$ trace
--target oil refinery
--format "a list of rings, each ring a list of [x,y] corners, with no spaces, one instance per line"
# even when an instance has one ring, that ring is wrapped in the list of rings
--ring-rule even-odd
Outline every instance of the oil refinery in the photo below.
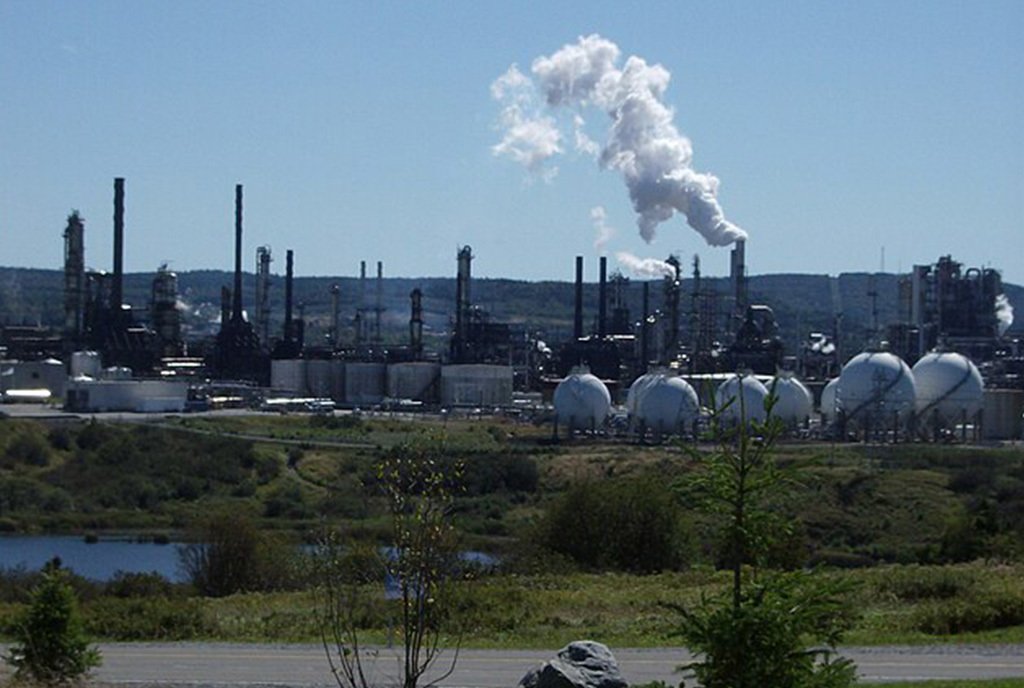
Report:
[[[283,410],[386,409],[515,413],[550,422],[555,437],[607,436],[647,442],[673,437],[696,438],[709,424],[762,421],[768,405],[791,437],[851,441],[983,441],[1021,438],[1024,395],[1024,350],[1010,330],[1012,315],[997,269],[966,268],[948,255],[899,277],[893,300],[898,304],[896,321],[880,324],[873,275],[867,285],[873,306],[866,337],[851,343],[836,280],[829,277],[835,310],[830,331],[787,331],[776,313],[788,305],[752,297],[744,237],[732,242],[728,283],[702,276],[700,258],[694,255],[687,278],[678,255],[666,258],[658,278],[632,281],[618,271],[609,274],[607,256],[598,256],[596,285],[585,280],[586,260],[574,257],[571,332],[496,316],[475,297],[472,248],[466,244],[455,251],[454,294],[440,327],[426,323],[424,302],[438,297],[415,283],[409,292],[407,317],[384,304],[384,261],[377,261],[375,278],[367,275],[367,261],[360,261],[357,280],[333,279],[323,295],[329,314],[312,323],[294,293],[296,255],[286,250],[283,309],[275,310],[272,247],[257,246],[253,271],[244,270],[243,186],[235,185],[231,283],[221,286],[219,315],[208,332],[186,328],[178,276],[164,263],[153,274],[148,305],[134,308],[125,299],[125,179],[116,178],[113,189],[113,258],[110,272],[87,269],[84,218],[71,211],[63,231],[62,323],[47,325],[4,324],[0,341],[0,391],[9,403],[58,401],[70,412],[182,412],[229,406]],[[247,314],[244,284],[252,284],[252,319]]]

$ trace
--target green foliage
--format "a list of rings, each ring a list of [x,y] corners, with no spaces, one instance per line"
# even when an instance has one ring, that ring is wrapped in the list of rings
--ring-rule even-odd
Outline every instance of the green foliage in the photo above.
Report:
[[[74,593],[59,568],[52,567],[44,572],[41,582],[32,595],[31,604],[16,626],[16,643],[5,658],[16,670],[15,675],[20,678],[28,678],[46,684],[56,684],[79,678],[101,662],[98,650],[90,647],[85,636]]]
[[[7,445],[3,458],[3,467],[13,467],[18,465],[39,466],[46,466],[50,461],[51,447],[45,438],[38,434],[30,432],[22,432],[17,435]]]
[[[686,535],[682,520],[682,513],[673,492],[661,481],[651,478],[635,478],[615,481],[589,482],[575,485],[551,504],[537,528],[537,539],[546,549],[568,557],[583,567],[594,569],[610,568],[617,570],[647,573],[677,569],[685,563]]]
[[[220,597],[246,591],[286,589],[296,583],[296,548],[290,544],[260,531],[253,520],[242,511],[225,511],[208,516],[196,525],[193,534],[195,542],[178,549],[181,565],[191,583],[200,594],[212,597]]]
[[[772,415],[772,397],[766,402],[767,422],[751,423],[741,406],[740,423],[730,428],[714,427],[718,450],[707,454],[691,451],[703,468],[690,480],[689,493],[709,516],[719,519],[718,559],[730,570],[731,584],[724,595],[704,598],[692,607],[676,606],[682,617],[680,632],[687,646],[701,657],[688,665],[703,688],[840,688],[853,684],[857,675],[851,661],[833,657],[837,643],[852,624],[847,587],[806,572],[763,574],[762,568],[767,565],[776,546],[792,529],[773,507],[780,493],[796,480],[776,463],[772,451],[780,427]],[[808,644],[825,646],[808,648]]]
[[[857,675],[851,660],[833,657],[834,647],[849,624],[848,607],[843,597],[849,591],[835,583],[823,583],[814,579],[813,574],[799,572],[769,576],[763,582],[742,589],[738,607],[731,594],[704,600],[692,609],[679,608],[684,620],[682,631],[688,647],[705,658],[689,665],[698,683],[705,688],[803,688],[852,685]],[[825,647],[807,648],[807,638],[814,638],[824,643]]]
[[[214,632],[206,618],[201,600],[162,596],[145,597],[132,596],[128,597],[106,597],[95,600],[85,607],[88,614],[85,626],[90,635],[127,641],[187,640],[207,637]]]

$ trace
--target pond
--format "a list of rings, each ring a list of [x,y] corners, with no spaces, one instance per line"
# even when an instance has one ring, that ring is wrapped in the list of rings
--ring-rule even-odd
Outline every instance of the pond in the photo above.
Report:
[[[64,567],[88,579],[102,581],[110,580],[117,571],[148,573],[155,572],[174,582],[184,582],[184,576],[179,566],[178,543],[159,544],[151,542],[142,542],[127,538],[101,538],[96,542],[87,543],[82,536],[0,536],[0,568],[9,569],[22,566],[29,570],[37,570],[55,557],[59,557]]]

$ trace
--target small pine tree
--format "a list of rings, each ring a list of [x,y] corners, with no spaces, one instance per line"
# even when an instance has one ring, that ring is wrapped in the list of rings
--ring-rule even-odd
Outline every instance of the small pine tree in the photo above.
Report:
[[[16,625],[15,644],[4,659],[15,668],[15,676],[20,679],[27,679],[50,685],[72,681],[82,677],[91,669],[99,665],[101,660],[98,650],[90,646],[85,636],[74,593],[59,565],[47,565],[43,572],[43,580],[33,592],[30,606]]]

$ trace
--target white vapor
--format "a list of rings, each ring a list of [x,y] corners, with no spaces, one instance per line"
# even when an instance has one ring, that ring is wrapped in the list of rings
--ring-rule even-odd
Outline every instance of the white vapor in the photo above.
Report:
[[[692,143],[677,130],[673,122],[674,110],[662,101],[671,76],[661,65],[648,65],[644,59],[632,55],[619,67],[620,50],[614,43],[595,34],[568,45],[548,56],[537,57],[531,65],[532,78],[525,75],[514,65],[491,85],[491,94],[504,104],[500,122],[505,132],[503,140],[492,149],[496,155],[508,157],[541,174],[547,161],[562,152],[561,135],[556,120],[537,106],[538,93],[551,113],[565,108],[573,112],[572,123],[577,151],[592,152],[596,144],[582,131],[585,123],[582,113],[588,109],[604,111],[611,119],[606,141],[597,157],[601,167],[620,172],[634,207],[641,236],[650,243],[658,225],[671,219],[676,212],[684,214],[689,225],[701,234],[709,245],[724,246],[747,236],[743,230],[726,220],[717,199],[719,180],[713,175],[692,170]]]
[[[1014,321],[1014,310],[1005,294],[999,294],[995,300],[995,313],[998,320],[998,333],[1000,337],[1006,333],[1012,325]]]
[[[495,155],[508,157],[524,166],[529,170],[548,181],[557,174],[557,167],[544,169],[544,162],[562,150],[560,144],[562,136],[553,118],[539,114],[536,109],[532,82],[514,65],[491,85],[492,98],[506,102],[500,117],[500,125],[505,131],[502,141],[491,148]]]
[[[675,277],[676,272],[672,265],[664,261],[653,258],[648,258],[642,259],[628,252],[621,251],[616,253],[616,257],[620,264],[631,271],[635,275],[643,277]]]
[[[594,243],[594,249],[600,254],[604,253],[608,243],[615,233],[615,229],[607,224],[606,219],[606,212],[603,206],[596,206],[589,211],[593,222],[596,236]]]

